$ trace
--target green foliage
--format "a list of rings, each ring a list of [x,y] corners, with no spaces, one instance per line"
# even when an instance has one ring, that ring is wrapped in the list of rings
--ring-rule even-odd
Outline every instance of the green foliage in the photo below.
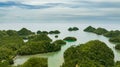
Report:
[[[68,30],[69,31],[76,31],[80,29],[76,27],[74,27],[72,28],[71,26]]]
[[[60,45],[66,44],[66,42],[62,40],[57,40],[52,43]]]
[[[45,34],[38,34],[40,35],[36,35],[29,37],[29,41],[35,41],[33,42],[42,41],[47,41],[51,42],[53,40],[51,39]]]
[[[22,28],[22,29],[18,31],[18,34],[21,36],[27,36],[33,34],[35,34],[29,30],[25,28]]]
[[[120,31],[116,30],[114,31],[110,31],[104,34],[104,36],[109,37],[116,37],[120,35]]]
[[[8,60],[13,58],[15,55],[15,53],[10,49],[4,47],[0,47],[0,61],[4,60]]]
[[[46,31],[37,31],[37,34],[48,34],[48,32]]]
[[[55,38],[58,38],[58,35],[55,35]]]
[[[93,32],[99,35],[102,35],[108,32],[106,29],[102,28],[98,28]]]
[[[48,51],[48,49],[45,49],[47,46],[49,47],[51,44],[49,42],[44,42],[43,40],[42,42],[27,42],[25,45],[20,48],[18,51],[18,53],[19,55],[31,55],[31,54],[37,54],[37,53],[46,53]],[[49,46],[48,45],[49,45]]]
[[[108,40],[111,42],[116,43],[120,43],[120,36],[116,37],[112,37]]]
[[[67,67],[71,65],[72,67],[76,67],[74,66],[78,65],[78,67],[112,67],[114,64],[114,55],[111,49],[107,47],[108,46],[104,43],[100,41],[96,40],[92,41],[90,41],[84,44],[82,44],[78,46],[75,47],[73,46],[69,48],[64,52],[64,56],[65,62],[63,65],[63,67]]]
[[[7,31],[0,31],[0,38],[1,40],[4,36],[5,37],[9,35],[5,32]]]
[[[120,44],[117,44],[115,47],[115,49],[120,50]]]
[[[93,32],[97,29],[93,28],[95,27],[89,26],[88,27],[84,29],[84,31],[89,32]]]
[[[63,40],[71,42],[71,41],[75,41],[78,40],[74,37],[67,37],[63,39]]]
[[[99,63],[92,60],[83,60],[79,62],[78,61],[78,66],[81,67],[104,67],[106,66],[102,65]],[[77,65],[76,64],[76,66],[77,66]]]
[[[0,46],[6,47],[11,49],[15,51],[16,50],[20,48],[23,44],[23,39],[21,37],[17,36],[7,36],[9,37],[5,37],[1,39],[0,40]]]
[[[50,31],[49,34],[60,34],[60,31],[56,30],[54,31]]]
[[[0,67],[11,67],[13,66],[9,65],[9,62],[5,60],[1,62],[0,63]]]
[[[20,67],[48,67],[48,64],[47,59],[43,58],[40,58],[34,57],[29,59]]]
[[[50,42],[46,41],[42,41],[36,42],[30,41],[25,44],[27,45],[22,46],[18,51],[17,53],[20,55],[29,55],[33,54],[44,53],[53,52],[57,51],[61,49],[61,45],[55,44],[51,44]]]
[[[13,30],[8,30],[6,31],[7,35],[12,36],[18,36],[18,35],[17,31]]]
[[[116,62],[114,67],[120,67],[120,61],[118,61]]]

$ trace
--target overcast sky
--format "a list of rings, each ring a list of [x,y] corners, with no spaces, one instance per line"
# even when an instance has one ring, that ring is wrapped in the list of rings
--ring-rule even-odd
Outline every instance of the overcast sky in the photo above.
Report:
[[[86,22],[90,23],[95,22],[107,23],[112,22],[114,23],[115,22],[119,23],[120,19],[120,0],[0,0],[0,22],[4,23],[5,22],[81,22]]]

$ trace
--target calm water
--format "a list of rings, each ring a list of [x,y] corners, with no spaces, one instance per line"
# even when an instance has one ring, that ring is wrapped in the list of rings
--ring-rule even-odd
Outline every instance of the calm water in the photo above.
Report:
[[[92,25],[94,27],[101,27],[105,28],[109,30],[120,30],[120,25],[118,24],[88,24],[72,23],[11,23],[13,24],[7,23],[3,23],[0,25],[0,29],[2,30],[6,30],[10,29],[17,30],[22,29],[20,28],[25,27],[31,30],[36,32],[38,30],[44,30],[48,31],[53,30],[60,30],[61,32],[61,34],[59,34],[59,38],[56,39],[54,36],[56,35],[49,35],[53,40],[62,39],[65,37],[69,36],[73,36],[77,38],[78,40],[75,42],[67,42],[67,44],[63,46],[62,47],[60,51],[51,53],[43,54],[32,55],[26,56],[17,56],[14,60],[15,64],[13,65],[18,65],[22,64],[28,59],[31,57],[43,57],[48,58],[48,67],[60,67],[64,61],[63,56],[64,51],[68,48],[73,45],[77,45],[83,43],[84,43],[90,40],[94,40],[97,39],[102,41],[106,43],[108,46],[109,47],[112,49],[115,55],[115,61],[120,60],[120,51],[116,51],[114,48],[115,45],[109,42],[108,40],[109,39],[103,36],[100,36],[95,34],[84,32],[83,29],[90,25]],[[72,27],[75,26],[79,27],[80,30],[75,32],[70,32],[66,30],[70,27]]]

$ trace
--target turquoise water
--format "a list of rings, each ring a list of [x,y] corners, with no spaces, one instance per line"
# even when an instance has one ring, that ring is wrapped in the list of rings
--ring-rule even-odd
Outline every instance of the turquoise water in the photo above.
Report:
[[[114,48],[115,45],[109,42],[108,40],[109,39],[103,36],[98,35],[91,33],[84,32],[83,29],[90,25],[92,25],[94,27],[101,27],[105,28],[109,30],[120,30],[120,25],[118,24],[88,24],[72,23],[10,23],[12,24],[8,23],[3,23],[0,25],[0,29],[3,30],[13,29],[14,30],[18,30],[24,27],[25,27],[31,30],[36,32],[38,30],[44,30],[48,31],[53,30],[60,30],[61,32],[61,34],[57,35],[60,37],[56,38],[54,36],[56,35],[50,35],[48,36],[54,40],[52,41],[59,39],[63,39],[64,37],[71,36],[76,37],[78,40],[75,42],[67,42],[67,44],[62,46],[61,50],[57,52],[42,54],[31,55],[23,56],[16,56],[16,58],[14,58],[14,60],[15,64],[13,65],[18,65],[22,64],[28,59],[31,57],[43,57],[48,58],[48,67],[60,67],[64,61],[63,54],[65,50],[71,46],[76,45],[80,45],[78,44],[84,43],[90,40],[95,40],[97,39],[102,41],[106,43],[108,46],[109,47],[113,50],[115,56],[114,60],[115,58],[115,61],[120,60],[120,51],[116,51]],[[81,30],[74,32],[70,32],[66,30],[70,27],[72,27],[75,26],[79,28]]]

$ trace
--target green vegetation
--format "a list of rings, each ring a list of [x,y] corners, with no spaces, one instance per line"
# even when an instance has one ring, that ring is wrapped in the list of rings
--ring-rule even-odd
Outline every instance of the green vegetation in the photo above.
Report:
[[[18,49],[23,45],[23,41],[21,37],[17,36],[7,36],[9,37],[5,37],[1,39],[0,40],[0,46],[2,47],[6,47],[13,50],[14,51]]]
[[[120,67],[120,61],[118,61],[116,62],[114,67]]]
[[[108,32],[106,29],[102,28],[98,28],[93,32],[99,35],[102,35]]]
[[[61,49],[61,46],[54,44],[49,43],[51,42],[45,41],[41,41],[39,42],[27,42],[26,45],[25,45],[21,48],[18,50],[18,54],[21,55],[29,55],[33,54],[44,53],[53,52],[57,51]]]
[[[0,39],[1,39],[8,36],[9,35],[5,32],[7,31],[0,31]]]
[[[47,59],[43,58],[40,58],[34,57],[29,59],[20,67],[48,67],[48,64]]]
[[[58,38],[58,35],[55,35],[55,38]]]
[[[17,34],[24,39],[28,39],[28,37],[35,34],[35,33],[25,28],[20,29],[22,30],[17,31]]]
[[[120,36],[116,37],[113,37],[108,40],[111,42],[116,43],[120,43]]]
[[[44,31],[37,31],[37,34],[48,34],[50,32]]]
[[[76,41],[78,40],[74,37],[67,37],[62,40],[68,41],[72,42],[70,41]]]
[[[56,44],[61,45],[63,44],[66,44],[66,42],[62,40],[57,40],[52,43]]]
[[[7,60],[8,61],[14,57],[15,56],[15,52],[14,54],[13,50],[3,47],[0,47],[0,61]]]
[[[13,30],[7,30],[6,33],[8,36],[18,36],[18,35],[17,31]]]
[[[109,37],[109,41],[115,43],[120,43],[120,31],[118,30],[112,31],[114,30],[109,31],[105,30],[107,29],[101,28],[100,27],[96,29],[91,26],[88,27],[83,31],[90,32],[100,35],[104,35],[105,37]]]
[[[83,30],[86,32],[94,32],[96,29],[94,27],[90,26],[89,26]]]
[[[60,34],[60,31],[56,30],[54,31],[50,31],[49,34]]]
[[[98,27],[100,28],[97,28],[97,29],[91,26],[89,26],[85,29],[83,30],[86,32],[91,32],[99,35],[103,35],[108,32],[106,29],[102,28]]]
[[[11,67],[11,64],[15,63],[13,62],[13,58],[17,55],[28,55],[41,53],[54,52],[60,50],[62,45],[66,43],[67,42],[61,41],[63,40],[58,40],[52,43],[51,44],[52,40],[53,39],[51,39],[47,36],[48,32],[44,31],[42,31],[42,34],[39,30],[37,33],[37,35],[35,34],[31,31],[26,29],[27,28],[22,28],[22,29],[18,31],[12,30],[6,30],[0,31],[0,38],[1,36],[0,41],[0,67]],[[23,40],[23,38],[28,40],[29,41],[25,43]],[[58,33],[58,31],[54,31],[54,33]],[[20,65],[19,67],[21,67]],[[4,61],[6,62],[3,62]]]
[[[74,27],[72,28],[71,26],[68,30],[69,31],[76,31],[80,29],[76,27]]]
[[[27,36],[35,33],[33,33],[33,32],[25,28],[22,28],[22,29],[18,31],[18,34],[21,36]]]
[[[45,34],[38,34],[40,35],[35,35],[28,38],[30,42],[31,41],[35,42],[42,41],[47,41],[51,42],[53,40],[51,39]]]
[[[117,44],[115,47],[115,49],[120,50],[120,44]]]
[[[120,31],[116,30],[114,31],[110,31],[104,34],[105,37],[116,37],[120,35]]]
[[[65,58],[64,62],[65,61],[62,66],[63,67],[113,67],[114,65],[114,56],[113,51],[109,48],[108,48],[106,44],[98,40],[93,40],[95,41],[90,41],[84,44],[80,44],[79,46],[73,46],[67,49],[64,53],[64,60]]]
[[[61,40],[58,40],[52,43],[51,42],[52,40],[45,34],[38,34],[40,35],[31,36],[28,41],[29,42],[25,43],[25,45],[21,47],[18,51],[18,54],[21,55],[28,55],[42,53],[54,52],[60,50],[61,48],[61,44],[65,44],[65,42]]]
[[[37,34],[60,34],[60,31],[59,30],[56,30],[48,32],[46,31],[37,31]]]
[[[20,49],[23,44],[24,43],[22,38],[18,35],[16,31],[12,30],[9,30],[5,31],[0,31],[1,38],[0,39],[0,62],[5,61],[9,62],[9,64],[13,64],[13,60],[12,60],[16,55],[17,49],[18,51],[19,47]],[[4,63],[0,63],[3,64],[4,66]]]
[[[10,62],[3,60],[5,61],[0,62],[0,67],[13,67],[8,63]]]

